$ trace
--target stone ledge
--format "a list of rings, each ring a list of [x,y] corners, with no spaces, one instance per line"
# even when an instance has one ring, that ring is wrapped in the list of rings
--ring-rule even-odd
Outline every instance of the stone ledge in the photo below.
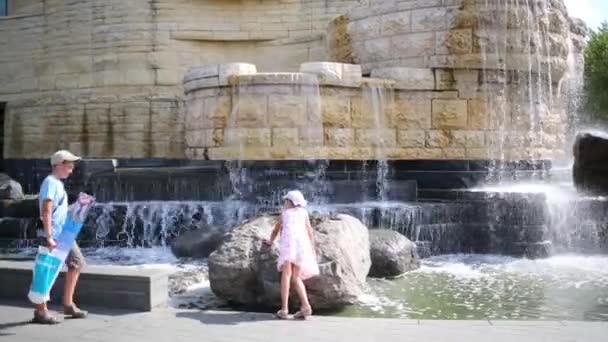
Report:
[[[246,74],[234,75],[229,79],[229,83],[235,85],[247,85],[245,86],[256,85],[314,85],[319,84],[316,75],[304,73],[277,72],[275,73],[266,73]]]
[[[435,90],[435,76],[432,69],[424,68],[393,67],[392,67],[387,68],[380,68],[372,70],[371,76],[377,78],[391,79],[396,81],[395,86],[396,89],[414,90]]]
[[[228,63],[224,64],[204,65],[190,68],[186,73],[183,79],[183,85],[186,93],[204,88],[212,88],[229,85],[230,78],[236,75],[247,75],[256,74],[257,70],[256,65],[245,63]]]
[[[81,274],[76,292],[76,301],[84,306],[91,306],[116,309],[125,309],[139,311],[151,311],[158,308],[166,307],[168,300],[168,274],[165,270],[141,269],[131,267],[87,266]],[[29,289],[31,285],[33,262],[0,261],[0,283],[11,285],[0,287],[0,298],[19,299],[26,300]],[[51,295],[51,302],[61,302],[63,292],[64,272],[62,272],[54,286]]]
[[[328,62],[310,62],[301,64],[299,72],[317,75],[320,84],[327,85],[332,85],[350,87],[360,87],[362,80],[362,71],[360,65]]]

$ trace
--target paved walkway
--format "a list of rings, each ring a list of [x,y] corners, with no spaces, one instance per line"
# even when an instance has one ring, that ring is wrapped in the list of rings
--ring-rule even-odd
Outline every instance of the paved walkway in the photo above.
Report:
[[[97,311],[85,320],[66,320],[58,326],[43,326],[27,324],[32,315],[31,308],[0,303],[0,341],[32,341],[63,342],[68,341],[91,342],[140,342],[163,341],[189,342],[216,341],[271,341],[306,342],[337,341],[378,341],[386,342],[391,340],[406,341],[477,341],[500,342],[579,341],[590,342],[608,341],[608,322],[506,321],[447,321],[314,317],[308,321],[279,321],[266,314],[231,312],[204,312],[188,310],[165,309],[149,313],[132,313],[113,311]]]

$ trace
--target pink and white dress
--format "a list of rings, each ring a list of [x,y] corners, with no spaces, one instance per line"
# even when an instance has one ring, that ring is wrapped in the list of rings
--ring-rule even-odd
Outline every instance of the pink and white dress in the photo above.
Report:
[[[290,262],[300,267],[300,278],[304,280],[319,274],[319,270],[314,250],[306,229],[306,223],[308,220],[308,214],[305,208],[299,207],[282,210],[281,219],[280,251],[277,268],[280,272],[282,267],[286,262]]]

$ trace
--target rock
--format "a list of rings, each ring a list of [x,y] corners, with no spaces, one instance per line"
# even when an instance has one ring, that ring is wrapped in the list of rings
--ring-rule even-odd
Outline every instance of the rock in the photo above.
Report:
[[[29,196],[22,200],[0,200],[0,217],[27,218],[37,218],[41,215],[39,214],[38,199],[38,195],[34,196]]]
[[[573,177],[575,185],[579,190],[590,193],[600,195],[608,195],[608,135],[600,133],[588,133],[580,133],[576,138],[573,150],[575,162],[573,168]]]
[[[18,218],[7,217],[3,218],[0,218],[0,238],[13,239],[30,239],[36,237],[36,230],[38,222],[38,218]]]
[[[396,231],[381,229],[375,229],[369,231],[370,237],[370,252],[372,264],[369,275],[371,277],[383,278],[386,277],[395,277],[409,271],[414,270],[420,267],[420,263],[415,244],[406,237]]]
[[[216,250],[223,241],[225,234],[224,232],[205,230],[200,229],[200,230],[187,231],[176,238],[171,244],[171,252],[177,257],[203,258],[207,258],[212,252]]]
[[[19,201],[25,198],[23,193],[22,186],[17,182],[12,179],[7,175],[3,173],[0,173],[0,199],[6,199]]]
[[[211,289],[219,297],[233,303],[248,305],[277,307],[280,303],[280,275],[276,269],[276,261],[278,257],[278,240],[273,247],[263,247],[262,238],[268,238],[277,218],[270,216],[263,216],[247,222],[233,230],[227,239],[209,258],[209,274]],[[353,303],[362,291],[371,263],[369,252],[369,240],[367,228],[356,218],[346,215],[338,215],[334,217],[313,218],[312,223],[315,230],[315,242],[320,271],[320,275],[307,280],[306,284],[310,300],[315,309],[334,309]],[[290,301],[295,307],[299,304],[295,298]]]

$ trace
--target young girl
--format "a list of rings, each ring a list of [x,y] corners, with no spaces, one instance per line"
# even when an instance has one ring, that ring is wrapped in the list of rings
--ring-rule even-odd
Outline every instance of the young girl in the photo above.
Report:
[[[287,193],[284,197],[284,206],[279,220],[273,229],[270,239],[265,242],[271,246],[280,231],[280,253],[277,268],[281,275],[281,295],[282,307],[276,314],[279,319],[288,319],[288,300],[290,289],[290,281],[294,285],[301,304],[301,309],[293,317],[303,319],[313,314],[303,281],[319,274],[319,270],[314,249],[313,230],[306,209],[307,202],[300,191],[294,190]]]

